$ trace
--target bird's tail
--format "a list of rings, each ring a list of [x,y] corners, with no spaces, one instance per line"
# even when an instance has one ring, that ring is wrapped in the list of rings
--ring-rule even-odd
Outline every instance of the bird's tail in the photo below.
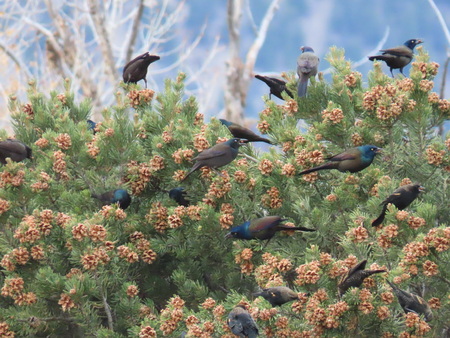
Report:
[[[386,56],[382,55],[377,55],[375,56],[370,56],[368,57],[370,61],[379,60],[384,61],[388,58]]]
[[[185,181],[188,177],[189,176],[195,171],[199,169],[203,166],[200,162],[196,162],[192,168],[190,170],[180,182],[181,182]]]
[[[319,166],[304,170],[298,174],[301,175],[308,174],[319,170],[328,169],[333,169],[336,164],[337,163],[329,162],[328,162],[324,164]]]
[[[284,225],[281,224],[277,226],[278,229],[283,230],[293,230],[300,231],[313,232],[317,230],[315,229],[314,229],[303,227],[291,227]]]
[[[385,204],[384,203],[382,211],[378,217],[374,220],[372,222],[372,226],[376,227],[377,226],[381,225],[383,223],[387,209],[387,205]]]
[[[306,96],[308,83],[308,78],[300,78],[299,82],[298,83],[297,91],[298,97],[301,97]]]
[[[257,137],[259,138],[252,140],[252,142],[264,142],[269,144],[273,144],[269,139],[261,137]]]

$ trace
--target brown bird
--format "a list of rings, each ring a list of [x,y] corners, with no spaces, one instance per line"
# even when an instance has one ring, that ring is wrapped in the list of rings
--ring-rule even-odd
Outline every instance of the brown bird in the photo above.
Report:
[[[10,158],[13,162],[20,162],[27,158],[32,159],[32,149],[19,140],[13,139],[8,139],[0,142],[0,161],[2,164],[6,164],[6,158]]]
[[[344,279],[338,284],[338,288],[339,296],[342,297],[347,290],[351,287],[360,287],[362,284],[365,278],[377,273],[388,272],[384,269],[374,270],[364,270],[368,260],[363,260],[357,264],[351,269],[349,271]]]
[[[293,98],[293,94],[287,89],[285,81],[277,78],[259,75],[255,75],[255,79],[256,78],[262,81],[267,84],[267,85],[270,89],[269,98],[270,100],[272,94],[279,98],[280,99],[284,100],[282,96],[282,92],[284,91],[292,98]]]
[[[145,87],[147,88],[147,82],[146,78],[147,72],[149,65],[155,61],[159,60],[160,58],[159,56],[150,54],[149,52],[145,52],[127,63],[123,70],[123,81],[126,83],[136,83],[143,79],[145,83]]]
[[[386,281],[392,288],[394,292],[398,299],[400,305],[406,313],[413,312],[419,315],[423,315],[426,322],[430,322],[433,318],[433,314],[427,302],[423,298],[419,296],[400,289],[395,285],[387,280]]]
[[[310,77],[314,77],[317,73],[318,69],[319,59],[314,53],[314,50],[310,47],[304,46],[300,48],[303,53],[298,57],[297,62],[297,73],[299,77],[299,81],[297,91],[298,89],[298,97],[302,97],[306,95],[307,89],[308,81]]]
[[[385,62],[389,66],[392,77],[394,77],[393,73],[393,69],[400,69],[400,71],[403,75],[403,68],[408,65],[411,61],[413,57],[413,51],[415,46],[423,42],[422,40],[418,39],[411,39],[406,41],[403,45],[392,48],[381,50],[382,55],[370,56],[368,57],[370,61],[376,60],[380,60]]]
[[[230,312],[228,316],[227,323],[233,334],[238,335],[236,336],[243,337],[254,338],[259,335],[259,331],[257,326],[254,320],[251,316],[249,312],[247,311],[243,305],[238,305]]]
[[[262,292],[252,294],[256,297],[260,296],[267,300],[273,307],[282,305],[288,302],[298,299],[298,294],[294,291],[287,287],[283,286],[277,286],[279,287],[274,287],[263,289]]]
[[[247,142],[264,142],[269,144],[273,144],[272,143],[269,139],[259,136],[249,129],[242,126],[233,122],[228,121],[224,119],[219,119],[220,122],[227,127],[232,135],[236,138],[245,139],[249,141]]]

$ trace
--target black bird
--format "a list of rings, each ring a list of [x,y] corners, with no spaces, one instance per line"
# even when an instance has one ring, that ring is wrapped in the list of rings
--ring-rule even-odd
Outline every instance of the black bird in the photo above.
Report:
[[[268,216],[256,219],[249,221],[237,226],[233,227],[230,231],[225,237],[228,238],[234,238],[248,240],[257,239],[264,240],[268,239],[269,241],[278,231],[289,230],[295,230],[311,232],[317,230],[303,227],[291,227],[281,224],[280,223],[286,220],[278,216]]]
[[[233,138],[227,141],[217,144],[203,151],[197,155],[193,160],[197,161],[196,162],[191,169],[182,180],[183,181],[192,173],[197,170],[205,166],[214,169],[224,166],[230,163],[238,156],[239,148],[242,144],[240,139],[236,138]]]
[[[260,296],[267,300],[273,307],[282,305],[288,302],[298,299],[298,294],[294,291],[287,287],[283,286],[277,286],[279,287],[274,287],[263,289],[262,292],[252,294],[256,297]]]
[[[92,194],[91,196],[100,200],[101,201],[103,206],[118,203],[120,208],[125,210],[130,204],[131,202],[131,197],[126,190],[122,189],[115,189],[117,190],[109,191],[99,195],[95,194]]]
[[[259,75],[255,75],[255,79],[256,78],[262,81],[267,84],[270,89],[269,98],[270,100],[272,94],[279,98],[280,99],[284,100],[282,96],[282,92],[284,91],[292,98],[293,98],[293,94],[287,89],[285,81],[277,78]]]
[[[388,205],[391,203],[397,207],[397,209],[402,210],[409,206],[418,196],[424,189],[420,184],[408,184],[401,187],[397,189],[380,204],[383,206],[381,213],[377,219],[372,222],[372,226],[379,226],[384,220]]]
[[[378,273],[387,272],[383,269],[375,270],[364,270],[367,262],[367,260],[363,260],[357,264],[351,269],[348,272],[345,278],[338,284],[338,288],[339,296],[341,296],[351,287],[359,287],[363,284],[364,279],[374,274]]]
[[[310,77],[314,77],[317,73],[318,69],[319,59],[314,53],[314,50],[310,47],[304,46],[300,48],[303,53],[298,57],[297,62],[297,73],[299,77],[298,90],[298,97],[302,97],[306,95],[307,89],[308,81]]]
[[[422,40],[418,39],[411,39],[406,41],[403,45],[392,48],[381,50],[382,55],[370,56],[368,57],[370,61],[376,60],[380,60],[385,62],[389,66],[392,77],[394,77],[393,73],[393,69],[400,69],[400,71],[403,75],[403,68],[408,65],[411,61],[413,57],[413,51],[415,46],[423,42]]]
[[[421,297],[403,290],[402,290],[392,283],[386,279],[387,282],[392,288],[398,300],[400,305],[406,313],[413,312],[419,315],[423,315],[426,322],[430,322],[433,318],[433,314],[427,302]]]
[[[27,158],[32,159],[32,149],[19,140],[13,139],[8,139],[0,142],[0,161],[2,164],[6,164],[6,158],[10,158],[13,162],[20,162]]]
[[[272,145],[271,141],[266,138],[259,136],[249,129],[242,126],[233,122],[228,121],[224,119],[219,119],[220,122],[227,127],[232,135],[236,138],[245,139],[249,141],[247,142],[264,142]]]
[[[382,149],[373,145],[364,145],[358,147],[349,149],[341,153],[331,157],[327,158],[328,162],[319,166],[313,168],[307,169],[299,173],[301,175],[306,174],[320,170],[329,169],[336,169],[342,172],[346,172],[347,171],[353,173],[358,172],[364,169],[370,165],[373,161],[376,154],[380,152]]]
[[[190,201],[185,198],[186,193],[187,194],[183,187],[176,187],[178,188],[174,188],[169,191],[169,197],[175,201],[178,205],[187,207],[188,206],[190,205]]]
[[[88,130],[92,131],[95,135],[96,133],[95,129],[97,124],[93,121],[89,119],[87,121],[88,126]]]
[[[238,305],[230,312],[228,316],[227,323],[233,334],[238,335],[236,336],[243,337],[254,338],[259,335],[259,331],[257,326],[255,322],[248,311],[242,305]]]
[[[150,64],[160,59],[160,56],[150,54],[149,52],[145,52],[132,60],[126,64],[123,70],[123,81],[126,83],[136,83],[143,79],[145,83],[145,87],[147,88],[147,82],[146,78],[148,67]]]

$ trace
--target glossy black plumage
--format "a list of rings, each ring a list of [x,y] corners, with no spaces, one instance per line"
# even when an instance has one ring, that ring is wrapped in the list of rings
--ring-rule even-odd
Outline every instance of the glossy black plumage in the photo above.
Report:
[[[339,296],[341,296],[351,287],[359,287],[363,284],[364,279],[374,274],[378,273],[387,272],[383,269],[373,270],[364,270],[368,260],[363,260],[357,264],[351,269],[350,269],[345,277],[341,281],[338,285]]]
[[[242,305],[238,305],[229,313],[227,321],[228,327],[231,329],[232,333],[240,337],[254,338],[259,335],[259,331],[257,326],[250,314]]]
[[[376,60],[380,60],[385,62],[389,66],[392,77],[394,77],[393,73],[393,69],[400,69],[400,71],[403,75],[403,68],[408,65],[411,61],[413,57],[413,51],[415,46],[423,42],[422,40],[418,39],[411,39],[406,41],[403,45],[392,48],[381,50],[382,54],[381,55],[371,56],[368,57],[370,61]]]
[[[282,80],[277,78],[259,75],[255,75],[255,79],[256,78],[262,81],[267,84],[268,87],[270,88],[269,99],[271,99],[271,95],[275,95],[278,98],[284,100],[282,96],[282,92],[284,91],[292,98],[293,98],[293,94],[288,90],[286,86],[286,82]]]
[[[392,288],[398,300],[400,305],[406,313],[413,312],[419,315],[423,315],[426,322],[430,322],[433,318],[433,314],[428,304],[422,297],[400,289],[394,284],[386,280],[387,282]]]
[[[298,299],[298,294],[294,291],[287,287],[283,286],[277,286],[279,287],[274,287],[263,289],[262,292],[252,294],[256,297],[260,296],[267,300],[273,307],[282,305],[288,302]]]
[[[147,87],[147,82],[146,77],[148,68],[150,64],[160,59],[160,57],[156,55],[153,55],[147,52],[138,56],[126,64],[123,70],[123,81],[126,83],[136,83],[141,80],[144,80],[146,89]]]
[[[302,97],[306,95],[307,91],[308,82],[309,78],[313,77],[317,74],[318,70],[319,58],[314,54],[314,50],[310,47],[304,46],[300,48],[303,53],[298,57],[297,62],[297,72],[299,79],[298,85],[297,89],[298,97]]]
[[[122,209],[125,209],[130,205],[131,201],[131,197],[126,190],[122,189],[117,189],[115,190],[106,192],[102,194],[92,194],[91,197],[99,199],[102,203],[102,205],[108,205],[112,204],[119,203],[119,207]]]
[[[227,127],[231,134],[236,138],[245,139],[249,141],[250,142],[264,142],[270,144],[272,144],[270,140],[266,138],[260,136],[255,133],[249,129],[242,126],[233,122],[228,121],[224,119],[219,119],[220,122]]]
[[[178,205],[187,207],[188,206],[190,205],[190,201],[185,198],[186,193],[187,194],[183,187],[176,187],[178,188],[174,188],[169,191],[169,197],[175,201]]]
[[[397,209],[402,210],[409,206],[418,196],[423,189],[423,187],[419,184],[409,184],[401,187],[397,189],[390,195],[381,203],[382,207],[381,215],[376,219],[372,222],[372,226],[377,226],[381,225],[384,220],[388,205],[391,203],[397,207]]]
[[[32,158],[32,149],[19,140],[13,139],[9,139],[0,142],[0,161],[2,164],[6,164],[6,158],[10,158],[14,162],[20,162],[27,158],[30,159]]]

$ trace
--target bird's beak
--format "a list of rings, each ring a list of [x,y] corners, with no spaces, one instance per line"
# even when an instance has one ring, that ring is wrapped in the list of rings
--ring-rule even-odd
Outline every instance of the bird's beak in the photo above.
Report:
[[[377,154],[382,152],[384,150],[382,148],[378,148],[375,150],[375,154],[376,152]]]
[[[422,39],[417,39],[416,44],[420,44],[424,42]]]
[[[422,192],[426,190],[425,189],[423,186],[419,186],[418,190],[420,191],[418,192]]]
[[[231,232],[227,233],[224,237],[226,239],[233,238],[233,236]]]
[[[249,143],[249,140],[245,139],[240,139],[239,142],[240,147],[241,146],[246,144]]]
[[[303,53],[304,51],[305,46],[301,46],[300,49]]]

